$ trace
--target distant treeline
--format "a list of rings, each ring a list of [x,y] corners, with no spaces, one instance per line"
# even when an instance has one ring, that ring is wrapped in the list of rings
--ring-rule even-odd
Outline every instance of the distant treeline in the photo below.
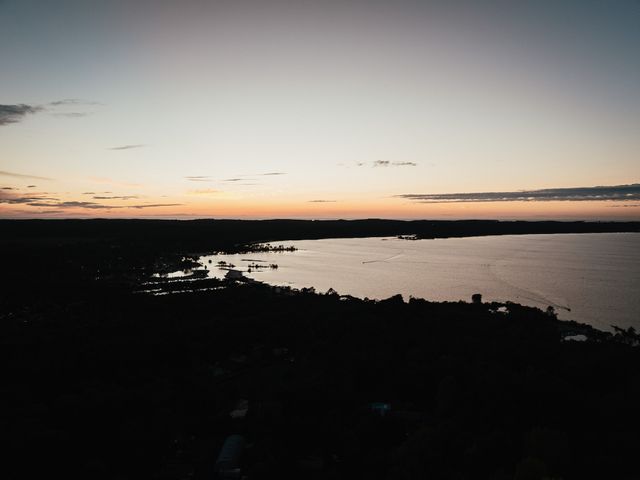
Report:
[[[433,238],[520,234],[640,232],[640,222],[591,222],[466,220],[454,221],[424,220],[407,221],[375,219],[354,220],[125,220],[92,219],[88,220],[0,220],[1,242],[50,241],[61,243],[88,240],[110,240],[119,243],[144,244],[161,251],[190,249],[201,250],[233,250],[248,243],[287,240],[406,235],[413,234],[420,238]]]

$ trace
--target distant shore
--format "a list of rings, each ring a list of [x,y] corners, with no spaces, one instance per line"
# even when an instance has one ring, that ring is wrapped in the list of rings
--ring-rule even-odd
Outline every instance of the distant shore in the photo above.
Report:
[[[461,220],[397,220],[375,219],[349,220],[292,220],[284,219],[262,220],[161,220],[79,219],[35,220],[0,220],[0,229],[3,233],[0,244],[14,243],[26,241],[45,246],[52,243],[60,245],[89,241],[108,241],[113,243],[145,245],[163,252],[172,251],[235,251],[250,244],[287,240],[387,236],[406,236],[419,239],[495,235],[533,234],[640,232],[640,222],[535,221]]]

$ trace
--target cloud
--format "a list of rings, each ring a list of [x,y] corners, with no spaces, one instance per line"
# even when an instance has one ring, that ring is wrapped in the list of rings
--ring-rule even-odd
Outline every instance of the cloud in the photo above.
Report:
[[[153,208],[163,207],[180,206],[184,204],[176,203],[167,203],[165,204],[152,204],[134,205],[123,207],[124,208],[132,208],[136,209]]]
[[[20,121],[27,115],[36,113],[44,109],[40,106],[24,104],[4,105],[0,104],[0,126],[16,123]]]
[[[6,201],[0,197],[0,203],[17,203],[24,204],[35,207],[48,208],[78,208],[100,210],[123,209],[139,209],[163,207],[176,206],[183,205],[178,203],[139,204],[129,205],[110,205],[87,201],[60,201],[55,199],[43,197],[24,197],[17,199],[20,201]]]
[[[130,145],[125,145],[113,147],[110,147],[109,150],[126,150],[140,148],[147,146],[144,144],[128,144]]]
[[[56,201],[57,199],[52,197],[48,197],[44,196],[46,194],[38,194],[24,195],[14,192],[12,188],[9,192],[4,188],[3,191],[0,191],[0,203],[13,204],[30,204],[31,202],[52,201]]]
[[[201,189],[199,190],[194,190],[188,191],[188,194],[195,195],[207,195],[223,193],[221,191],[213,189]]]
[[[124,200],[135,199],[140,197],[133,195],[129,195],[127,196],[93,196],[93,199],[102,200],[117,199]]]
[[[228,183],[241,182],[252,181],[259,180],[255,177],[273,176],[277,176],[286,175],[286,172],[265,172],[267,173],[237,175],[237,176],[220,180],[219,178],[217,181]],[[194,176],[185,176],[184,178],[189,181],[196,182],[212,182],[217,180],[213,176],[205,175],[196,175]],[[259,183],[238,183],[238,185],[259,185]]]
[[[211,181],[213,177],[209,176],[185,176],[184,178],[189,181],[200,182],[204,182]]]
[[[60,214],[65,213],[65,210],[22,210],[18,209],[20,210],[12,210],[13,213],[26,214]]]
[[[7,176],[15,178],[25,179],[40,180],[50,181],[52,178],[38,176],[32,175],[23,174],[12,172],[4,171],[0,171],[0,175],[3,176]]]
[[[57,201],[49,202],[37,201],[28,203],[28,205],[33,206],[39,207],[64,208],[70,208],[77,207],[93,209],[108,208],[110,207],[93,202],[77,201]]]
[[[372,161],[372,166],[375,167],[382,167],[397,166],[395,167],[404,166],[417,166],[417,163],[413,162],[392,162],[385,160],[377,160],[373,162]],[[363,165],[364,164],[360,163],[359,166]]]
[[[49,109],[41,105],[17,104],[12,104],[6,105],[2,104],[0,107],[0,126],[21,122],[27,115],[44,111]],[[55,108],[69,106],[98,105],[102,105],[98,102],[86,101],[78,99],[65,99],[51,102],[47,105]],[[57,117],[76,118],[83,117],[90,114],[90,112],[75,112],[56,112],[52,114]]]
[[[27,185],[26,189],[27,188],[35,188],[38,186],[34,185]]]
[[[409,166],[414,167],[418,165],[416,162],[410,162],[406,161],[402,162],[394,162],[387,160],[378,160],[371,162],[355,162],[356,167],[361,167],[370,166],[375,168],[378,167],[402,167]]]
[[[393,161],[392,166],[417,166],[417,163],[413,162],[394,162]]]
[[[74,118],[79,118],[91,115],[92,112],[69,112],[65,113],[54,113],[53,115],[57,117]]]
[[[334,203],[338,201],[334,200],[320,199],[315,199],[313,200],[309,200],[308,203]]]
[[[390,163],[389,161],[377,160],[373,162],[373,166],[376,167],[386,167],[390,165]]]
[[[138,209],[182,205],[180,204],[144,204],[122,205],[112,205],[94,201],[93,200],[128,200],[141,198],[135,195],[107,196],[94,195],[91,201],[63,201],[58,198],[52,197],[47,192],[19,193],[12,187],[0,188],[0,204],[24,205],[49,209],[54,208],[58,209],[63,208],[102,209],[106,210],[113,209]],[[83,195],[93,195],[95,192],[84,192]]]
[[[103,105],[102,103],[93,101],[88,101],[79,99],[75,99],[71,98],[72,99],[64,99],[56,101],[50,102],[49,105],[54,106],[59,106],[80,105]]]
[[[631,201],[640,200],[640,184],[632,184],[628,185],[584,187],[546,189],[522,191],[500,192],[460,193],[434,194],[407,194],[395,195],[395,197],[402,198],[421,203],[460,203],[483,202],[530,201]]]

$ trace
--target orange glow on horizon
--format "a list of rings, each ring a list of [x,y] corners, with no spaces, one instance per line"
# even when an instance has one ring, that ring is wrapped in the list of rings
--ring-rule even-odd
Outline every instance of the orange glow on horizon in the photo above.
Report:
[[[63,211],[49,211],[37,208],[16,210],[4,205],[0,207],[0,217],[5,218],[220,218],[256,219],[290,218],[311,219],[348,219],[371,218],[404,219],[511,219],[534,220],[548,219],[567,220],[614,220],[623,221],[640,220],[640,204],[608,201],[593,201],[575,202],[561,201],[535,202],[531,201],[454,203],[421,203],[398,199],[385,198],[373,201],[322,201],[324,202],[233,199],[202,201],[172,206],[164,206],[141,209],[134,208],[92,209],[77,207],[68,208]]]

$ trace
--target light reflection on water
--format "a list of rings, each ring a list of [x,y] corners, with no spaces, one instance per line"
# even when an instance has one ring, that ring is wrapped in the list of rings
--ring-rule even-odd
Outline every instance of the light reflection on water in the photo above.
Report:
[[[320,293],[332,288],[341,294],[381,299],[400,293],[407,299],[410,295],[436,301],[470,300],[473,293],[481,293],[485,301],[512,301],[541,308],[553,306],[561,319],[571,319],[590,324],[598,328],[609,329],[612,324],[640,329],[640,233],[623,233],[619,234],[589,234],[521,235],[457,238],[409,241],[392,238],[334,239],[281,242],[299,249],[294,252],[261,252],[246,254],[205,256],[199,260],[209,268],[209,276],[222,277],[228,270],[218,268],[217,263],[223,261],[230,263],[247,276],[274,285],[287,285],[296,288],[313,287]],[[278,269],[268,268],[268,264],[278,264]],[[266,268],[255,268],[255,264],[264,264]]]

